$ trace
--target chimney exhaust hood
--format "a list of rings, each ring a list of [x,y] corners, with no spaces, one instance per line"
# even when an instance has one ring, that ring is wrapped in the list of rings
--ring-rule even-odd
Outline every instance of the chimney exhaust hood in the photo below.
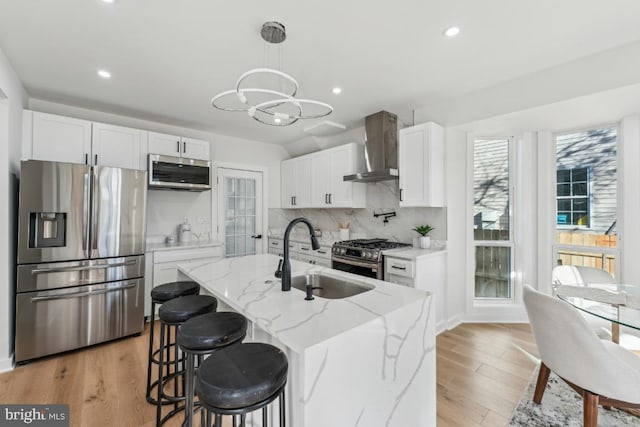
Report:
[[[350,175],[343,176],[343,181],[356,182],[364,183],[398,179],[397,140],[397,115],[385,111],[381,111],[375,114],[365,117],[365,163],[368,171]]]

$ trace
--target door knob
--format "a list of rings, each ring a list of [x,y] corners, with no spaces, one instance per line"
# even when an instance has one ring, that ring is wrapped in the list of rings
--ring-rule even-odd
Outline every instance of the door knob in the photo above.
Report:
[[[251,238],[256,239],[261,239],[262,237],[262,235],[260,234],[256,234],[258,235],[252,235]]]

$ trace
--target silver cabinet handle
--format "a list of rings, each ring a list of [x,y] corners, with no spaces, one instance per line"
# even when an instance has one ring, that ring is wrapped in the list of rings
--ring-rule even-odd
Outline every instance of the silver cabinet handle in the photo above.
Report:
[[[85,153],[85,164],[88,164],[88,153]]]
[[[402,201],[403,201],[402,193],[403,191],[400,187],[399,192],[399,200]]]
[[[317,249],[317,253],[324,254],[328,253],[326,251],[318,250]]]
[[[177,144],[177,150],[176,150],[179,154],[180,150],[180,142],[178,139]]]
[[[402,270],[406,270],[406,267],[397,266],[395,265],[390,266],[395,269]]]
[[[95,291],[81,292],[72,293],[60,295],[56,295],[39,297],[32,297],[30,302],[36,302],[66,299],[97,295],[128,289],[135,287],[138,283],[134,282],[120,287],[103,289]]]
[[[183,153],[186,154],[186,142],[183,142]]]
[[[137,264],[138,260],[130,260],[118,263],[97,265],[81,266],[77,266],[63,267],[53,268],[35,269],[31,271],[32,275],[63,272],[78,271],[96,270],[109,268],[116,267],[127,266]]]
[[[332,193],[329,193],[328,197],[329,195],[329,204],[332,204],[332,199],[331,201],[332,195]]]
[[[278,246],[278,242],[271,242],[271,245],[276,246]]]
[[[94,157],[94,165],[98,165],[98,154],[95,154]]]
[[[309,247],[305,247],[301,246],[300,249],[302,250],[309,251],[310,249]]]

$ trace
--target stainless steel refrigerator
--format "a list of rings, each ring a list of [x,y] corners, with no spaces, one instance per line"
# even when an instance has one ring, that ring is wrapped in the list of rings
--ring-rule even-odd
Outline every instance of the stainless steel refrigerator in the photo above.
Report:
[[[15,361],[20,362],[86,346],[141,332],[143,328],[144,308],[144,260],[146,229],[146,171],[30,160],[21,162],[18,229],[18,254],[15,333]]]

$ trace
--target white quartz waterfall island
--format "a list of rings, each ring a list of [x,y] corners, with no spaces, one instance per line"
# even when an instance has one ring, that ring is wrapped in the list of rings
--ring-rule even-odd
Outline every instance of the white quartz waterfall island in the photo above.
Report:
[[[289,427],[373,427],[378,426],[427,427],[436,425],[435,316],[431,294],[411,288],[293,261],[292,277],[313,271],[348,279],[374,289],[345,299],[325,299],[317,297],[312,301],[304,301],[305,293],[295,288],[283,293],[274,274],[279,258],[273,255],[263,254],[179,266],[181,271],[218,299],[222,310],[226,306],[245,315],[252,324],[254,334],[246,339],[273,343],[285,351],[289,359],[289,375],[286,398]],[[260,422],[257,415],[253,425],[258,426]]]

